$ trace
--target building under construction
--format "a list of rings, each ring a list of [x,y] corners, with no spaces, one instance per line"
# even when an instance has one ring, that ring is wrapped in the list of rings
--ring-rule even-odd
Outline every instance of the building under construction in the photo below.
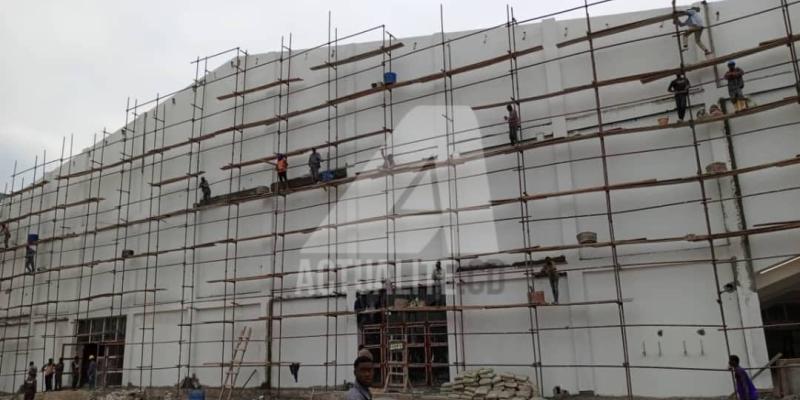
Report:
[[[148,101],[130,100],[123,128],[97,137],[92,147],[77,152],[66,138],[60,155],[39,155],[31,169],[16,171],[0,205],[0,217],[11,235],[0,257],[0,389],[10,393],[21,384],[29,361],[40,366],[50,358],[98,358],[98,386],[171,386],[193,373],[207,386],[265,387],[272,391],[313,386],[332,390],[353,379],[352,364],[361,345],[374,355],[377,387],[436,388],[466,370],[487,368],[529,377],[548,397],[555,386],[575,392],[631,396],[720,396],[733,392],[727,356],[737,353],[761,390],[780,386],[800,352],[800,250],[799,114],[800,76],[792,26],[800,17],[796,0],[729,0],[698,5],[705,26],[700,39],[712,53],[706,56],[692,39],[683,51],[685,8],[666,2],[661,10],[595,17],[608,0],[537,16],[513,15],[491,27],[467,32],[447,32],[447,11],[437,34],[398,39],[385,24],[345,36],[330,23],[328,41],[311,49],[293,49],[291,35],[281,38],[279,51],[255,54],[237,48],[195,60],[196,75],[188,87]],[[731,59],[744,70],[748,108],[735,113],[724,76]],[[685,121],[677,120],[675,98],[666,88],[677,73],[685,73],[691,83]],[[510,140],[506,106],[518,109],[521,126],[514,144]],[[313,179],[308,163],[313,150],[321,156],[320,175]],[[278,180],[278,153],[288,158],[288,180]],[[541,272],[547,256],[555,263],[557,274]],[[207,180],[211,193],[204,199],[200,178]],[[586,18],[560,19],[579,12]]]

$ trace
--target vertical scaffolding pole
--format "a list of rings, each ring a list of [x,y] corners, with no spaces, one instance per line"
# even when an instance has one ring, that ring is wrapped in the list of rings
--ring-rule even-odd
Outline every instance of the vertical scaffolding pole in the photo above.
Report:
[[[584,7],[586,19],[588,44],[589,44],[592,73],[595,108],[595,112],[597,120],[599,140],[600,144],[604,187],[604,193],[609,236],[609,240],[612,257],[613,271],[616,293],[616,298],[618,310],[623,360],[622,365],[624,369],[627,393],[627,399],[632,400],[633,396],[626,324],[621,282],[621,268],[618,257],[611,201],[611,193],[608,188],[609,180],[608,164],[605,139],[605,135],[599,88],[596,84],[598,80],[597,67],[588,0],[584,0]]]

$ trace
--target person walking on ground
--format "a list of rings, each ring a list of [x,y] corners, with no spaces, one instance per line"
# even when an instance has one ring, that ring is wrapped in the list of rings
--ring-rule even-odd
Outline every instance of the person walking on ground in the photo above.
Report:
[[[58,362],[55,366],[55,375],[54,390],[59,391],[62,389],[63,375],[65,366],[63,357],[61,357]]]
[[[71,367],[72,389],[74,390],[78,388],[79,386],[81,374],[80,361],[79,357],[76,354],[71,362]]]
[[[36,251],[34,242],[28,241],[26,245],[25,262],[25,266],[26,272],[33,274],[35,270],[35,257]]]
[[[4,248],[7,249],[9,248],[9,241],[11,237],[11,234],[9,229],[6,223],[2,223],[1,225],[0,223],[0,233],[2,233],[4,242]]]
[[[33,378],[35,381],[38,371],[33,361],[32,360],[29,364],[29,367],[27,372],[28,376]]]
[[[544,265],[541,271],[542,274],[547,276],[549,280],[554,300],[553,303],[558,305],[559,299],[559,274],[554,262],[550,257],[546,257],[544,261]]]
[[[706,48],[701,39],[701,36],[704,29],[704,23],[700,14],[700,7],[693,7],[686,10],[687,19],[683,21],[678,20],[678,26],[686,26],[687,28],[683,35],[683,48],[684,50],[688,49],[688,39],[690,35],[694,35],[694,40],[698,47],[703,50],[706,56],[710,55],[711,51]]]
[[[211,191],[210,186],[207,180],[203,177],[201,177],[201,181],[200,182],[199,187],[203,195],[202,202],[205,203],[209,202],[211,195]]]
[[[690,83],[688,79],[681,73],[677,73],[675,79],[670,84],[668,88],[669,92],[674,94],[679,121],[683,121],[686,113],[687,103],[689,93]]]
[[[517,134],[519,128],[520,122],[518,114],[513,105],[509,104],[506,108],[509,114],[503,118],[508,122],[509,128],[509,135],[511,146],[516,145],[518,141]]]
[[[94,390],[96,386],[96,382],[97,366],[94,356],[90,354],[89,359],[89,363],[87,369],[87,381],[89,385],[90,390]]]
[[[53,390],[53,380],[55,373],[55,365],[51,357],[48,362],[42,369],[43,374],[45,383],[45,391],[49,392]]]
[[[744,72],[741,68],[737,67],[735,61],[732,60],[727,63],[729,69],[724,76],[728,83],[728,89],[730,100],[733,104],[736,112],[746,109],[746,102],[743,94],[744,80],[743,78]]]
[[[373,370],[373,362],[371,358],[360,356],[354,361],[354,370],[355,382],[352,388],[345,394],[345,400],[372,400],[372,395],[369,388],[372,383],[374,371]]]
[[[736,386],[736,391],[739,400],[758,400],[758,392],[748,374],[744,369],[740,367],[740,361],[738,355],[730,355],[728,366],[734,375]]]
[[[315,183],[319,182],[320,178],[319,176],[319,172],[321,165],[322,160],[321,155],[317,152],[315,148],[312,148],[312,151],[309,157],[308,162],[309,167],[312,180]]]
[[[36,377],[36,370],[34,365],[33,367],[33,362],[29,363],[33,368],[33,374],[27,373],[24,382],[23,386],[24,394],[24,400],[34,400],[36,391],[37,384]]]
[[[288,161],[285,155],[278,153],[277,158],[276,167],[279,180],[279,183],[283,183],[285,189],[289,189],[287,177],[288,165]]]

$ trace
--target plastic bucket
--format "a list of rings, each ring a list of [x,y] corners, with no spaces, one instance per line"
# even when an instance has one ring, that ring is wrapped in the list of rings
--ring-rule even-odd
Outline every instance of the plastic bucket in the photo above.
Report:
[[[384,73],[384,84],[388,85],[396,83],[397,79],[397,74],[393,72],[388,72]]]
[[[191,400],[205,400],[205,394],[204,390],[200,389],[192,389],[194,390],[189,390],[188,395],[188,399]]]

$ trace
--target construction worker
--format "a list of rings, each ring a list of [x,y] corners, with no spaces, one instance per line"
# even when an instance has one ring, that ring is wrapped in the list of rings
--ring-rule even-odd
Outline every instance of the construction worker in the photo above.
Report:
[[[288,169],[288,161],[285,155],[278,153],[277,158],[276,167],[279,180],[281,182],[285,185],[285,189],[288,189],[287,171]]]
[[[444,276],[444,273],[441,266],[441,262],[437,260],[434,270],[432,274],[433,282],[433,298],[432,305],[440,305],[440,300],[442,292],[442,288],[441,287]]]
[[[544,265],[541,271],[541,274],[547,276],[549,280],[554,300],[553,303],[558,305],[559,293],[559,274],[554,262],[550,257],[546,257],[544,261]]]
[[[4,241],[4,248],[7,249],[9,248],[9,241],[11,237],[11,234],[9,229],[6,223],[2,223],[1,225],[0,223],[0,233],[2,233]]]
[[[25,265],[26,272],[31,273],[35,272],[35,257],[36,251],[35,246],[35,242],[31,241],[26,242]]]
[[[730,100],[733,104],[736,112],[746,109],[746,101],[742,90],[744,86],[744,81],[743,77],[744,73],[742,69],[737,67],[735,61],[732,60],[727,63],[729,70],[725,73],[724,77],[728,82],[728,89]]]
[[[42,369],[45,385],[45,391],[53,391],[53,380],[55,373],[55,365],[51,357],[48,362]]]
[[[675,78],[670,84],[668,88],[669,92],[674,94],[679,120],[683,122],[686,112],[690,84],[689,80],[681,73],[677,73]]]
[[[354,363],[354,370],[355,382],[352,388],[345,394],[345,400],[372,400],[372,395],[369,388],[372,383],[374,371],[373,370],[373,360],[370,358],[359,356]]]
[[[684,32],[683,37],[683,48],[684,50],[688,49],[688,39],[690,35],[694,35],[695,42],[699,48],[703,50],[706,56],[710,55],[712,52],[705,47],[701,40],[701,36],[704,29],[704,23],[699,13],[701,9],[698,7],[693,7],[686,10],[687,18],[685,21],[678,20],[678,26],[687,26],[687,28]]]
[[[89,363],[87,369],[87,381],[89,385],[90,390],[94,390],[96,386],[97,364],[93,355],[89,355]]]
[[[58,362],[55,366],[55,375],[54,390],[58,391],[62,389],[63,375],[65,366],[63,357],[61,357]]]
[[[506,108],[509,114],[503,118],[508,122],[509,128],[509,136],[511,145],[516,145],[518,141],[517,134],[519,128],[520,122],[518,114],[514,107],[510,103]]]
[[[390,169],[394,167],[395,163],[394,164],[394,159],[392,154],[388,154],[386,153],[384,148],[381,148],[381,155],[384,161],[382,168],[385,169]]]
[[[71,362],[71,368],[72,388],[73,390],[78,388],[80,383],[81,373],[80,358],[76,354]]]
[[[758,400],[758,392],[748,374],[744,369],[740,367],[740,361],[738,355],[730,355],[728,366],[734,375],[736,387],[736,391],[739,400]]]
[[[312,151],[309,157],[308,162],[309,167],[312,180],[315,183],[319,182],[320,178],[319,177],[319,172],[321,165],[322,160],[320,155],[315,148],[312,148]]]
[[[33,362],[30,362],[29,366],[30,366],[29,370],[23,384],[24,390],[24,400],[34,400],[37,386],[36,375],[37,373],[36,368]],[[29,372],[32,368],[33,373]]]
[[[27,372],[29,377],[31,377],[34,379],[36,379],[36,374],[37,376],[38,371],[33,361],[32,360],[29,364],[29,367]]]
[[[210,186],[206,179],[202,176],[201,179],[199,186],[203,196],[202,201],[203,203],[207,203],[210,199],[211,195],[211,191]]]

